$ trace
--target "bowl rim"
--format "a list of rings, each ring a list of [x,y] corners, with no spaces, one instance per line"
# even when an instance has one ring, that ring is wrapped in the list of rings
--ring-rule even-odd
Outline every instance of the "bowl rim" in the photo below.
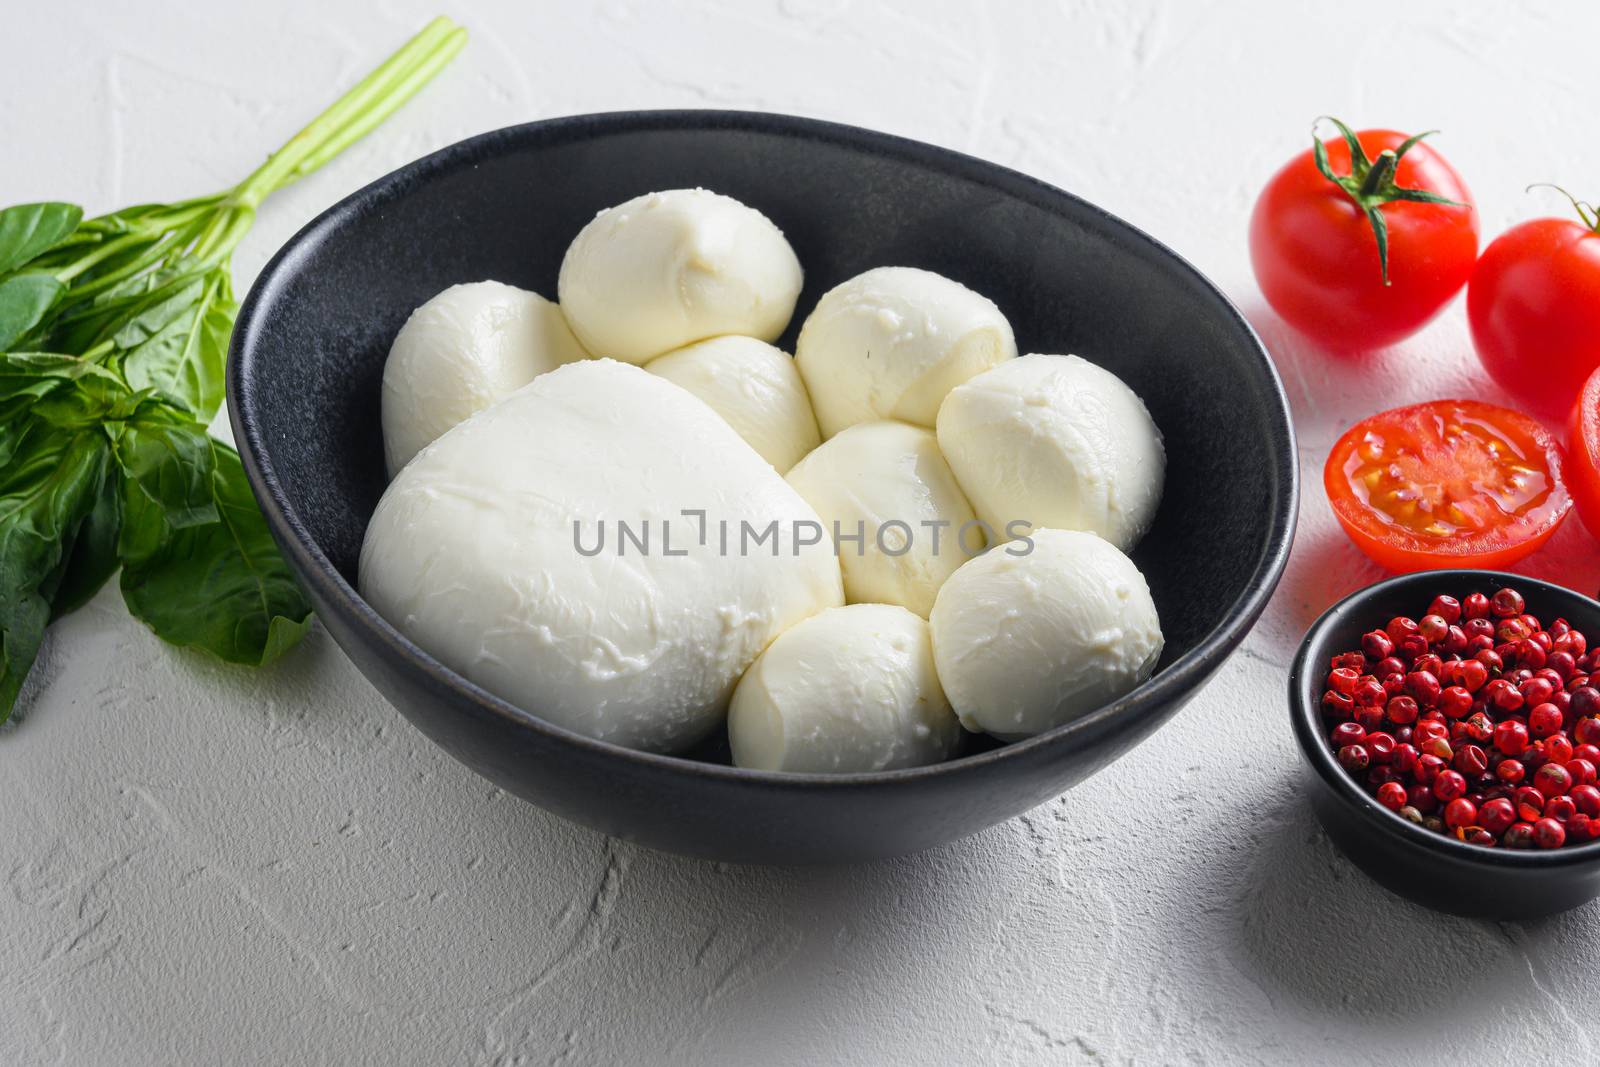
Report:
[[[1308,630],[1291,665],[1288,683],[1290,712],[1295,739],[1308,762],[1340,801],[1359,816],[1365,826],[1444,861],[1501,869],[1542,869],[1579,865],[1600,860],[1600,838],[1580,845],[1549,850],[1494,848],[1475,845],[1422,828],[1383,806],[1340,767],[1322,734],[1320,705],[1308,674],[1312,652],[1327,640],[1331,631],[1360,613],[1370,602],[1391,591],[1412,586],[1428,587],[1437,595],[1441,582],[1457,586],[1479,583],[1496,588],[1509,585],[1543,597],[1568,600],[1600,622],[1600,601],[1555,583],[1505,571],[1445,568],[1396,575],[1351,592],[1323,612]]]
[[[460,696],[475,715],[494,717],[595,754],[626,760],[640,767],[760,786],[841,789],[914,782],[973,772],[1066,744],[1106,723],[1151,708],[1179,705],[1226,660],[1263,613],[1287,566],[1298,515],[1300,476],[1291,410],[1277,369],[1254,328],[1220,288],[1179,254],[1141,230],[1078,196],[1012,169],[953,150],[864,128],[786,114],[712,109],[665,109],[585,113],[502,127],[455,142],[381,176],[330,206],[301,228],[265,263],[240,306],[227,363],[227,407],[248,481],[271,528],[320,602],[336,607],[346,622],[385,647],[388,659],[406,661],[434,687]],[[931,765],[894,770],[833,774],[758,770],[630,749],[576,733],[492,694],[441,663],[382,618],[330,562],[286,497],[257,416],[253,371],[263,305],[296,270],[302,250],[338,228],[346,218],[399,197],[412,185],[515,147],[535,146],[546,137],[568,144],[620,133],[688,131],[708,129],[740,130],[833,144],[942,172],[1058,215],[1062,200],[1154,253],[1215,299],[1221,311],[1251,344],[1265,372],[1266,406],[1277,418],[1269,448],[1283,491],[1268,516],[1266,547],[1242,591],[1219,621],[1189,651],[1126,695],[1084,716],[1033,737]]]

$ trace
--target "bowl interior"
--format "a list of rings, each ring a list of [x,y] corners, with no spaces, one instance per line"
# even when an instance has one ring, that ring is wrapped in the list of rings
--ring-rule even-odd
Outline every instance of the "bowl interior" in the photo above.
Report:
[[[1169,463],[1165,496],[1155,523],[1133,557],[1148,578],[1167,638],[1163,669],[1185,656],[1275,585],[1292,529],[1296,487],[1292,438],[1282,391],[1265,353],[1242,318],[1204,279],[1158,244],[1090,205],[1011,171],[913,142],[807,120],[723,112],[644,112],[555,120],[497,131],[439,152],[368,187],[311,224],[264,272],[246,310],[247,339],[235,341],[235,415],[298,540],[352,586],[365,526],[385,486],[379,416],[380,376],[389,344],[411,309],[450,284],[493,278],[553,296],[564,250],[582,225],[603,208],[650,190],[702,186],[738,198],[772,217],[792,242],[807,274],[795,318],[779,344],[787,349],[822,291],[866,269],[884,265],[918,266],[953,277],[993,299],[1012,322],[1020,350],[1079,354],[1116,372],[1143,398],[1165,437]]]
[[[1525,595],[1528,611],[1546,624],[1562,617],[1587,635],[1600,634],[1600,603],[1561,586],[1505,572],[1472,570],[1435,570],[1396,577],[1355,592],[1334,606],[1312,626],[1294,663],[1289,684],[1296,737],[1316,772],[1333,786],[1333,791],[1378,828],[1404,835],[1422,848],[1449,854],[1453,859],[1497,866],[1512,864],[1548,865],[1587,861],[1600,855],[1600,841],[1552,851],[1488,849],[1425,830],[1383,807],[1339,766],[1326,736],[1328,729],[1319,707],[1329,663],[1333,655],[1359,648],[1361,634],[1382,627],[1394,616],[1420,617],[1434,596],[1445,594],[1461,599],[1475,591],[1490,595],[1502,587],[1512,586]]]

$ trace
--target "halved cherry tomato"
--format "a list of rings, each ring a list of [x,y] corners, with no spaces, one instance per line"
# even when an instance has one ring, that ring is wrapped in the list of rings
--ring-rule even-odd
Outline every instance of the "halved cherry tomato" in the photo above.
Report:
[[[1573,202],[1582,221],[1554,218],[1535,219],[1519,224],[1492,241],[1474,268],[1469,285],[1467,307],[1474,344],[1483,365],[1498,384],[1531,410],[1553,417],[1567,414],[1586,378],[1600,365],[1600,218],[1588,204]]]
[[[1465,183],[1444,157],[1418,138],[1383,129],[1354,132],[1335,121],[1341,134],[1293,158],[1268,182],[1254,207],[1248,240],[1255,274],[1268,303],[1290,324],[1332,348],[1350,350],[1383,348],[1410,335],[1430,321],[1468,281],[1478,250],[1478,219]],[[1379,232],[1385,237],[1386,259],[1380,251]]]
[[[1570,459],[1568,481],[1570,490],[1580,516],[1590,533],[1600,539],[1600,368],[1588,378],[1573,407],[1569,422],[1568,454]]]
[[[1557,440],[1541,424],[1519,412],[1472,400],[1443,400],[1379,413],[1350,428],[1335,444],[1324,469],[1325,488],[1336,517],[1357,547],[1379,564],[1397,572],[1449,567],[1501,568],[1528,555],[1546,541],[1572,507],[1563,478],[1563,455]]]

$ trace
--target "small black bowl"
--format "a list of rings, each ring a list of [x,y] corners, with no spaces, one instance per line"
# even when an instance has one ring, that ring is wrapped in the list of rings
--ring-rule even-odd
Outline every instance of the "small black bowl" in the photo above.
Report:
[[[532,123],[476,136],[394,172],[333,207],[293,238],[265,268],[242,306],[232,344],[228,382],[230,416],[247,472],[271,529],[329,631],[373,684],[431,739],[500,786],[563,816],[646,845],[717,859],[790,863],[849,860],[908,853],[971,834],[1048,800],[1121,755],[1170,717],[1226,659],[1261,613],[1285,566],[1296,514],[1297,472],[1288,408],[1274,368],[1250,327],[1214,286],[1165,247],[1092,205],[1028,177],[954,152],[863,130],[779,115],[708,111],[597,114]],[[1166,650],[1155,677],[1123,698],[1050,733],[1001,748],[975,743],[963,758],[916,770],[837,776],[766,773],[728,767],[725,744],[701,760],[638,753],[579,736],[495,697],[445,667],[378,616],[356,591],[357,558],[366,526],[385,484],[379,415],[381,371],[390,342],[412,308],[451,284],[493,278],[552,295],[566,245],[599,210],[647,191],[695,186],[730,194],[769,215],[792,241],[807,274],[786,349],[822,291],[872,266],[915,265],[954,277],[995,300],[1012,322],[1022,351],[1075,352],[1109,367],[1143,397],[1166,437],[1169,459],[1165,500],[1134,558],[1148,579],[1165,630]]]
[[[1527,598],[1527,611],[1546,623],[1562,617],[1586,635],[1600,636],[1600,603],[1563,587],[1511,573],[1471,570],[1435,570],[1392,578],[1355,592],[1329,609],[1310,629],[1291,667],[1289,686],[1291,718],[1307,772],[1310,798],[1317,818],[1336,845],[1376,881],[1395,892],[1431,908],[1460,915],[1501,920],[1534,918],[1570,909],[1600,895],[1600,841],[1554,850],[1511,850],[1473,845],[1421,828],[1385,808],[1337,764],[1320,704],[1332,656],[1359,648],[1361,635],[1402,614],[1416,619],[1437,594],[1461,598],[1477,590],[1489,596],[1502,587],[1514,587]]]

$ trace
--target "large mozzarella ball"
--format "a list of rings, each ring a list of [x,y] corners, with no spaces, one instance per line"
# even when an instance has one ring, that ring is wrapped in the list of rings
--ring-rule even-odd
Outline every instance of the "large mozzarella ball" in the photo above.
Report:
[[[818,513],[832,538],[836,528],[842,536],[838,548],[847,599],[852,603],[895,603],[926,618],[942,583],[973,555],[983,551],[988,539],[940,452],[935,435],[930,430],[891,420],[856,424],[821,445],[790,471],[787,480]]]
[[[758,769],[821,773],[869,772],[925,765],[949,758],[962,735],[936,674],[927,621],[900,607],[880,604],[859,604],[825,611],[785,632],[760,656],[738,684],[729,710],[729,734],[735,766]]]
[[[1079,357],[1032,354],[1000,365],[951,391],[938,414],[938,444],[979,516],[1004,537],[1007,524],[1020,519],[1038,527],[1096,532],[1125,552],[1131,550],[1152,523],[1163,491],[1165,457],[1161,435],[1140,398],[1114,374]]]
[[[760,212],[729,197],[698,188],[648,193],[602,212],[582,229],[567,250],[559,275],[559,299],[576,335],[593,354],[639,364],[691,342],[725,334],[740,334],[771,342],[788,324],[802,284],[801,265],[780,230]]]
[[[932,428],[941,402],[953,387],[1017,354],[1011,326],[993,302],[954,281],[928,271],[900,266],[872,269],[831,289],[801,327],[795,357],[812,399],[823,436],[829,438],[859,421],[893,418]]]
[[[465,418],[503,399],[538,375],[586,356],[558,307],[538,294],[494,281],[454,285],[419,306],[405,322],[391,346],[382,381],[381,413],[386,463],[392,477],[418,452]]]
[[[808,395],[792,358],[768,343],[748,337],[726,336],[692,344],[652,360],[645,368],[690,391],[723,417],[735,431],[780,473],[786,472],[821,441]]]
[[[1037,530],[1026,538],[995,549],[961,567],[942,587],[930,618],[934,655],[943,686],[964,726],[1007,740],[1029,737],[1074,720],[1122,696],[1151,675],[1164,647],[1158,616],[1143,575],[1125,555],[1097,535],[1077,531]]]
[[[381,615],[448,666],[497,695],[578,733],[633,748],[665,752],[685,748],[718,728],[737,679],[774,637],[811,615],[843,602],[839,568],[827,544],[794,545],[795,524],[817,522],[815,513],[722,419],[689,393],[639,368],[610,361],[584,361],[551,372],[448,432],[401,471],[382,497],[368,527],[360,559],[359,588]],[[741,522],[777,528],[770,548],[742,550],[737,537]],[[734,524],[725,551],[717,530],[721,521]]]

